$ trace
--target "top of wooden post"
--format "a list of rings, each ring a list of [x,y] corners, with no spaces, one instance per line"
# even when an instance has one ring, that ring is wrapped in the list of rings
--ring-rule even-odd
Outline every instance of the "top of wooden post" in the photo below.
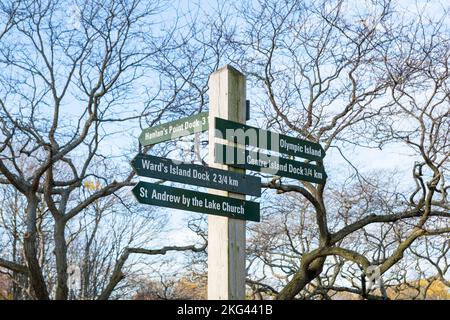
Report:
[[[215,73],[219,72],[223,70],[228,70],[239,75],[245,76],[244,75],[241,71],[240,71],[231,65],[227,64],[226,65],[218,69],[213,73]]]

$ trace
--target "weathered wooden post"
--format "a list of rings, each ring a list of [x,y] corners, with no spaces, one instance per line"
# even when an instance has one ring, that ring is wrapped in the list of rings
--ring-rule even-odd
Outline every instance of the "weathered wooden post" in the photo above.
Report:
[[[208,215],[208,299],[230,300],[245,299],[245,281],[246,277],[245,266],[245,251],[246,247],[245,226],[245,220],[239,220],[225,217]],[[215,143],[215,116],[236,122],[245,123],[246,117],[246,80],[244,75],[233,67],[226,65],[210,75],[209,84],[209,151],[208,162],[209,166],[227,170],[239,170],[230,168],[226,165],[214,163]],[[223,191],[209,189],[208,193],[241,199],[245,199],[244,195]]]

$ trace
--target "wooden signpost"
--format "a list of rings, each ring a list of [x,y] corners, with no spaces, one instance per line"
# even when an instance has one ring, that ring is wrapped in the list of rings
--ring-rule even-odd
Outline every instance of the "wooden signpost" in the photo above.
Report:
[[[227,300],[240,300],[245,298],[246,262],[246,221],[210,215],[208,219],[208,299]],[[245,173],[243,169],[234,169],[222,164],[216,163],[214,158],[215,146],[218,141],[215,136],[215,117],[242,123],[246,122],[246,79],[242,73],[227,65],[211,74],[209,80],[209,129],[208,133],[209,139],[208,165],[220,169]],[[246,197],[240,194],[210,189],[208,192],[223,196],[241,199]]]
[[[245,254],[246,246],[245,225],[247,220],[260,222],[260,203],[246,200],[246,195],[261,197],[261,178],[245,174],[245,170],[262,172],[320,184],[325,183],[327,176],[321,163],[326,153],[320,144],[257,128],[246,125],[246,81],[244,75],[232,67],[228,65],[209,75],[209,113],[205,112],[143,130],[139,138],[140,145],[146,146],[209,130],[208,166],[189,163],[149,155],[139,154],[130,162],[134,170],[139,176],[209,188],[207,193],[141,181],[134,186],[132,192],[138,201],[144,204],[208,214],[208,299],[232,300],[245,298],[246,262]],[[315,161],[317,165],[298,161],[271,154],[274,152]],[[246,147],[254,147],[258,150],[247,150]],[[260,150],[270,150],[270,155]]]

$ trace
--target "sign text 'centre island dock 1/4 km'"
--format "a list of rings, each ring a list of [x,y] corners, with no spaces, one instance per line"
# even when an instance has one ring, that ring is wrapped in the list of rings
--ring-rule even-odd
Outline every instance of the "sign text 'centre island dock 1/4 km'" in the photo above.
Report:
[[[326,173],[321,167],[305,163],[284,158],[274,155],[270,155],[257,151],[251,151],[235,147],[216,144],[215,162],[226,164],[231,166],[269,174],[282,176],[298,180],[308,181],[314,183],[324,183],[327,177]]]

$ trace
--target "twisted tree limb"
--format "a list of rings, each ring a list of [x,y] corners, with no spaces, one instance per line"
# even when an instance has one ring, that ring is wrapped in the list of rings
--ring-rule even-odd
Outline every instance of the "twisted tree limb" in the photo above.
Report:
[[[125,278],[125,274],[121,271],[129,256],[131,254],[161,255],[165,255],[167,252],[174,251],[182,251],[203,252],[207,246],[207,241],[200,247],[196,247],[195,245],[183,246],[168,246],[158,249],[131,248],[126,248],[116,263],[115,267],[111,276],[109,282],[103,291],[98,298],[98,300],[107,300],[110,296],[119,282]]]

